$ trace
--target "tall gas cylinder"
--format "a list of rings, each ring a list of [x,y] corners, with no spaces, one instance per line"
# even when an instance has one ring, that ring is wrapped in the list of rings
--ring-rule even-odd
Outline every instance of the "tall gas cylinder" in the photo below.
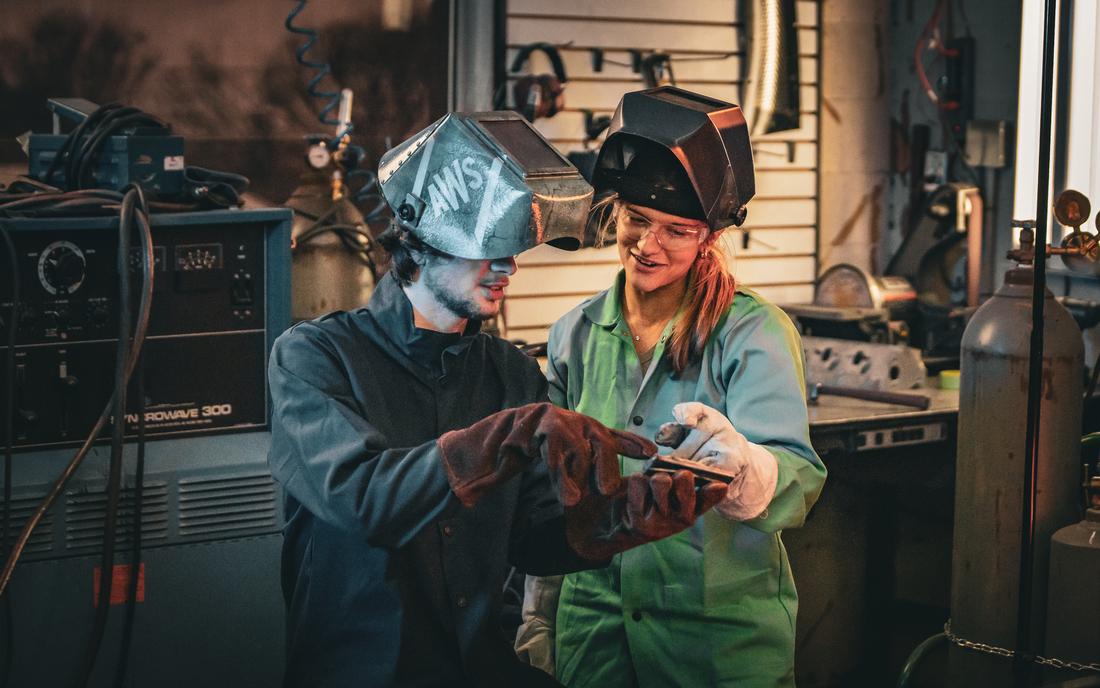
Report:
[[[1046,656],[1086,664],[1100,664],[1100,507],[1087,509],[1084,520],[1056,531],[1051,541],[1049,587],[1047,614]],[[1082,674],[1067,674],[1068,678]]]
[[[1026,434],[1033,277],[1029,266],[1008,271],[1004,284],[971,318],[962,339],[951,602],[952,632],[962,639],[1013,650],[1016,638],[1026,447]],[[1080,331],[1069,312],[1046,291],[1038,465],[1035,480],[1036,488],[1031,633],[1033,648],[1042,648],[1050,540],[1055,531],[1078,520],[1079,458],[1083,386],[1083,344]],[[950,653],[950,686],[1012,686],[1012,660],[952,645]]]
[[[335,310],[352,310],[366,303],[373,290],[374,278],[363,257],[368,248],[353,228],[365,232],[369,230],[361,213],[347,197],[333,200],[330,181],[325,174],[307,172],[285,205],[295,211],[292,232],[292,318],[296,321],[314,318]]]

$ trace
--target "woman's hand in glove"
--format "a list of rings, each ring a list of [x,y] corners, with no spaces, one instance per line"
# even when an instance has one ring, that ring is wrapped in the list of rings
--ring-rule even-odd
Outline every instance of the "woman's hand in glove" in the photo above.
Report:
[[[676,404],[673,410],[674,419],[688,430],[686,437],[672,452],[672,456],[724,469],[737,475],[728,487],[725,498],[715,507],[718,512],[733,520],[747,520],[757,517],[765,511],[775,492],[778,474],[778,464],[773,454],[764,447],[748,441],[720,411],[698,402]]]
[[[443,463],[453,490],[464,506],[472,506],[489,490],[515,476],[536,460],[546,460],[551,480],[557,488],[559,498],[565,506],[574,506],[593,490],[602,495],[615,495],[624,491],[618,456],[623,455],[645,459],[656,453],[656,446],[646,439],[628,432],[610,429],[592,418],[544,402],[496,412],[466,428],[445,433],[439,440]]]

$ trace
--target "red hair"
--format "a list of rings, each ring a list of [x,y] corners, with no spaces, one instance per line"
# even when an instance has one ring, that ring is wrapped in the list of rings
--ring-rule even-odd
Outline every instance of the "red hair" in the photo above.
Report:
[[[686,303],[679,320],[674,327],[667,350],[670,361],[677,372],[682,373],[689,363],[700,356],[711,334],[734,301],[736,290],[735,279],[728,269],[725,255],[717,240],[703,245],[688,276],[689,283],[684,298]]]

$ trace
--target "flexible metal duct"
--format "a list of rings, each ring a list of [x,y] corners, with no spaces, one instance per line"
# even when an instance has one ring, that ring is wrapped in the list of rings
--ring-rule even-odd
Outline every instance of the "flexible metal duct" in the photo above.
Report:
[[[744,75],[743,108],[753,136],[798,128],[800,124],[799,71],[795,0],[751,0],[744,3],[745,14],[742,26],[751,28],[748,38],[749,69]]]

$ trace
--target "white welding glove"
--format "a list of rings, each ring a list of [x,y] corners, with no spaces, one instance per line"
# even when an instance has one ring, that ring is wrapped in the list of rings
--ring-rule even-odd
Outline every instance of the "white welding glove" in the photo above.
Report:
[[[676,421],[690,430],[685,438],[673,452],[672,456],[718,467],[738,475],[728,486],[726,498],[713,508],[728,519],[742,521],[751,519],[763,514],[775,494],[778,474],[778,465],[775,456],[763,446],[748,441],[720,411],[698,402],[678,403],[672,410]]]

